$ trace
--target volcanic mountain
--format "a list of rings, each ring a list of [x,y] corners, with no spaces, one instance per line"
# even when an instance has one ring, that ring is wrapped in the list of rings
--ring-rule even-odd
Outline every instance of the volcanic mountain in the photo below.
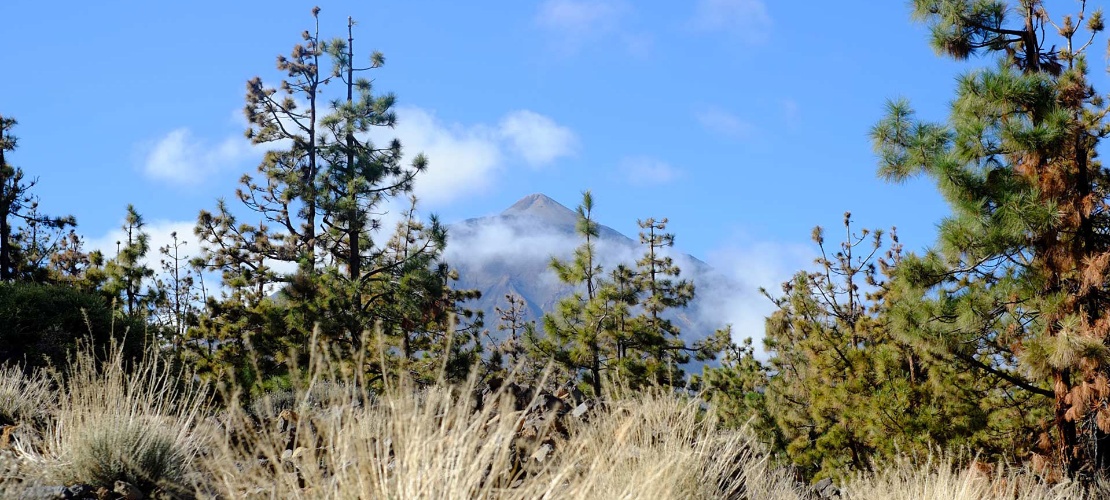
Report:
[[[550,268],[551,258],[569,259],[582,241],[575,231],[577,213],[544,194],[533,194],[523,198],[498,215],[469,219],[450,225],[446,259],[460,274],[456,288],[481,290],[482,298],[470,306],[485,312],[486,327],[496,336],[498,321],[495,306],[505,307],[505,295],[511,293],[521,296],[526,301],[528,319],[539,320],[545,311],[553,311],[558,301],[573,292],[572,288],[560,282]],[[697,288],[695,301],[687,308],[674,312],[671,317],[681,329],[687,342],[703,338],[726,325],[719,323],[721,315],[715,314],[705,298],[736,292],[739,287],[715,271],[705,263],[689,255],[670,252],[682,272],[681,277],[692,280]],[[644,251],[639,242],[609,227],[600,225],[595,252],[606,272],[620,262],[633,267]]]

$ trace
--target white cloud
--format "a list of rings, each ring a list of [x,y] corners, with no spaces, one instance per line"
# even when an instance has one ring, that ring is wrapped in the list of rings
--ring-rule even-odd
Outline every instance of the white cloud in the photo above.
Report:
[[[568,128],[559,125],[550,118],[528,110],[520,110],[509,113],[501,120],[499,128],[501,136],[507,141],[513,150],[532,166],[540,166],[549,164],[558,158],[574,154],[578,146],[578,139],[574,132]]]
[[[627,182],[636,186],[659,185],[668,184],[677,180],[684,174],[681,170],[659,159],[648,157],[629,157],[621,160],[617,167]]]
[[[619,20],[628,10],[627,5],[623,2],[611,0],[546,0],[541,4],[536,17],[538,24],[551,29],[579,35],[607,31],[615,28]]]
[[[735,139],[739,140],[748,139],[754,131],[753,125],[732,113],[716,107],[710,107],[697,112],[695,115],[700,124],[708,130],[731,139]]]
[[[414,107],[398,108],[398,121],[395,130],[391,131],[401,142],[406,153],[406,163],[417,153],[423,153],[428,157],[429,163],[427,171],[417,177],[415,187],[417,195],[423,200],[433,204],[448,202],[456,198],[469,195],[474,191],[481,191],[488,187],[494,177],[492,173],[499,168],[503,161],[503,154],[495,134],[489,127],[481,125],[467,126],[444,123],[435,116],[433,112]]]
[[[719,325],[732,324],[733,338],[738,342],[751,336],[758,350],[762,349],[761,341],[765,330],[765,319],[774,309],[772,302],[758,291],[762,287],[775,296],[781,293],[781,284],[790,279],[798,270],[808,269],[815,256],[814,250],[807,245],[763,241],[728,244],[710,252],[707,261],[724,279],[707,280],[697,294],[701,297],[698,314],[714,318]]]
[[[429,160],[428,170],[417,177],[415,190],[422,203],[434,206],[443,204],[487,190],[496,180],[509,161],[517,160],[532,166],[548,165],[561,158],[572,155],[578,147],[578,136],[570,129],[560,125],[547,116],[527,110],[519,110],[506,114],[497,125],[448,123],[440,119],[431,111],[416,107],[397,108],[398,122],[394,130],[382,131],[382,139],[398,138],[403,145],[407,163],[416,153],[424,153]]]
[[[174,184],[197,185],[204,181],[207,177],[220,172],[241,167],[249,159],[256,157],[258,153],[248,140],[242,137],[227,137],[215,145],[195,138],[189,128],[179,128],[170,132],[151,147],[144,160],[143,171],[149,178]]]
[[[772,19],[763,0],[699,0],[689,26],[696,30],[706,32],[723,32],[735,37],[748,44],[758,44],[766,42],[769,37],[772,24]]]
[[[140,261],[160,273],[161,268],[159,263],[162,257],[159,249],[173,243],[173,233],[176,233],[179,241],[186,242],[180,249],[181,254],[188,259],[199,254],[201,248],[193,232],[195,221],[178,221],[158,220],[151,222],[147,222],[142,230],[148,234],[149,250],[146,257]],[[98,237],[90,238],[85,241],[85,250],[99,250],[108,258],[114,258],[117,253],[117,241],[122,245],[126,245],[126,235],[122,228],[116,228]]]

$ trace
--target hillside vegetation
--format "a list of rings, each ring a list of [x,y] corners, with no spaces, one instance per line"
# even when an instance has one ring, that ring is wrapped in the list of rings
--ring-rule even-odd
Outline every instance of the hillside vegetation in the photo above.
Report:
[[[586,189],[573,214],[540,197],[531,202],[574,229],[576,248],[545,263],[565,293],[543,308],[510,291],[488,315],[476,306],[482,291],[460,288],[459,269],[444,257],[449,228],[435,216],[423,214],[412,189],[435,158],[404,151],[399,140],[386,138],[397,123],[396,95],[376,88],[370,76],[385,67],[382,53],[356,54],[354,20],[335,38],[324,37],[319,7],[290,53],[277,58],[278,81],[254,77],[245,84],[246,138],[267,151],[254,174],[242,176],[234,198],[198,211],[194,231],[154,250],[141,212],[128,205],[116,253],[86,249],[74,216],[49,216],[30,176],[14,164],[16,119],[0,114],[0,488],[4,496],[47,498],[326,498],[1099,498],[1107,495],[1110,447],[1110,173],[1097,154],[1110,129],[1110,102],[1089,80],[1104,24],[1102,11],[1082,0],[1061,16],[1039,0],[913,0],[911,17],[929,28],[931,46],[943,57],[974,61],[956,83],[947,116],[938,122],[919,119],[907,99],[892,100],[870,133],[881,178],[894,183],[919,178],[932,182],[949,206],[934,245],[916,253],[904,250],[894,230],[864,229],[845,212],[842,229],[811,233],[820,258],[765,297],[775,306],[761,332],[679,320],[703,290],[676,263],[668,220],[655,213],[639,221],[638,257],[623,261],[604,254],[601,203]]]

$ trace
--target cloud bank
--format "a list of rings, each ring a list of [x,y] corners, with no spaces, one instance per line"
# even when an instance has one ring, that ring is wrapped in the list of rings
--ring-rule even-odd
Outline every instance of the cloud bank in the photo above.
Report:
[[[179,128],[170,132],[154,143],[145,156],[142,167],[143,173],[149,178],[171,184],[193,186],[198,185],[211,176],[228,170],[241,170],[249,161],[261,157],[260,151],[251,145],[249,141],[241,136],[229,137],[215,143],[196,138],[188,128]]]
[[[707,263],[675,250],[667,251],[682,271],[681,277],[695,282],[697,299],[686,310],[678,312],[688,319],[693,331],[686,332],[692,339],[701,338],[726,325],[732,325],[734,341],[752,337],[759,349],[763,337],[765,317],[773,311],[773,304],[758,291],[761,287],[775,293],[783,282],[812,261],[814,252],[806,246],[754,241],[736,241],[711,251]],[[451,226],[445,260],[460,271],[463,287],[484,286],[501,291],[506,279],[521,294],[565,296],[570,290],[558,281],[548,266],[552,257],[567,259],[581,242],[571,228],[556,229],[524,219],[493,217]],[[622,263],[633,267],[643,251],[639,244],[614,232],[603,235],[597,244],[596,253],[606,271]],[[491,308],[503,298],[484,296],[481,306]],[[505,277],[510,270],[515,272],[515,277]],[[548,303],[539,306],[548,309],[554,304]]]

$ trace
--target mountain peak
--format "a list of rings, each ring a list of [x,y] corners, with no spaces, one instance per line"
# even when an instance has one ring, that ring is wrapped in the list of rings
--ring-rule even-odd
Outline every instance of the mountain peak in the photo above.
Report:
[[[575,212],[551,198],[541,193],[536,193],[524,197],[501,213],[505,216],[523,216],[539,218],[553,222],[557,222],[574,224],[578,218]]]

